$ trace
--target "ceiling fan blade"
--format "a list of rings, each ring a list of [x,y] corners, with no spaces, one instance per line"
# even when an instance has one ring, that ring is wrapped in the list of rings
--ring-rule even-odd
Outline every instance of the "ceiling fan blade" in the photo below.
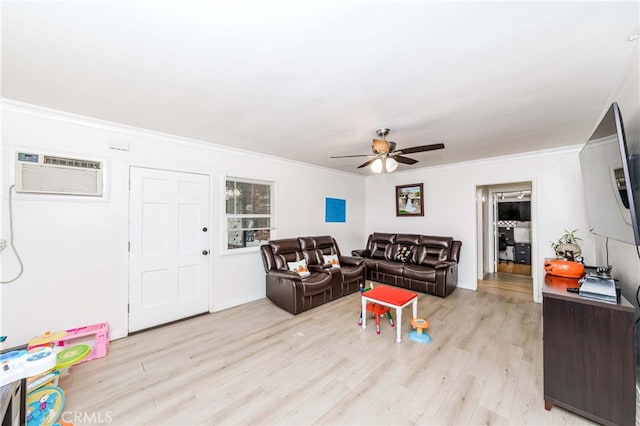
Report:
[[[361,157],[374,157],[371,155],[364,154],[362,155],[354,155],[336,156],[331,156],[330,158],[334,159],[337,158],[344,158]]]
[[[418,162],[417,160],[407,157],[402,156],[400,155],[396,155],[398,156],[393,156],[393,157],[397,162],[405,164],[412,165]]]
[[[412,147],[399,150],[399,153],[406,154],[416,153],[430,151],[434,150],[443,149],[445,148],[444,144],[440,143],[436,144],[434,144],[419,146]]]
[[[377,159],[375,158],[371,158],[373,159],[369,160],[366,162],[358,166],[357,168],[362,168],[367,166],[374,162]]]

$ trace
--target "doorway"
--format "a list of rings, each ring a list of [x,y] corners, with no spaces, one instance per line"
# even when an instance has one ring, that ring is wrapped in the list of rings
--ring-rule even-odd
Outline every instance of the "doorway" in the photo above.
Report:
[[[532,252],[533,242],[531,206],[533,195],[531,182],[514,182],[511,183],[477,186],[476,191],[478,200],[477,209],[478,285],[478,290],[500,294],[525,297],[529,300],[534,299],[532,271]]]
[[[129,331],[134,332],[209,311],[209,287],[210,265],[208,256],[210,248],[209,215],[210,210],[209,176],[198,174],[134,167],[130,171],[129,215]]]

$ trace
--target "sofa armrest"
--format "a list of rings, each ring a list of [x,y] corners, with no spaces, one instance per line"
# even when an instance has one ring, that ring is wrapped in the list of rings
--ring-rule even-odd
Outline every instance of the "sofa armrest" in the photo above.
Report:
[[[330,264],[324,264],[322,265],[308,265],[308,268],[309,270],[314,272],[318,272],[329,269],[332,267]]]
[[[363,257],[349,256],[341,256],[339,260],[341,264],[348,266],[358,266],[365,262]]]
[[[352,250],[352,255],[355,256],[364,258],[366,257],[370,257],[370,251],[366,249],[359,249],[357,250]]]
[[[442,261],[435,265],[436,279],[436,283],[435,294],[441,297],[446,297],[457,287],[458,273],[458,263],[453,261]]]
[[[294,315],[302,311],[301,294],[303,284],[298,274],[292,271],[280,270],[273,270],[266,274],[266,296],[277,306]]]
[[[456,262],[452,261],[442,261],[438,263],[437,263],[434,268],[437,270],[444,269],[446,269],[452,266],[456,266],[457,264]]]
[[[285,270],[272,270],[267,273],[267,275],[272,277],[285,279],[292,280],[296,280],[301,281],[301,278],[299,274],[293,271]]]

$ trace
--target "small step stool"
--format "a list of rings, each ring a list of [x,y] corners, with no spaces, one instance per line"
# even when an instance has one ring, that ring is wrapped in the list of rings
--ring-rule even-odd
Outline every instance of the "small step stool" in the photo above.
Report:
[[[422,330],[429,328],[429,323],[427,320],[420,318],[412,318],[410,322],[411,324],[416,330],[409,332],[409,338],[414,341],[421,343],[429,343],[431,340],[431,336]]]

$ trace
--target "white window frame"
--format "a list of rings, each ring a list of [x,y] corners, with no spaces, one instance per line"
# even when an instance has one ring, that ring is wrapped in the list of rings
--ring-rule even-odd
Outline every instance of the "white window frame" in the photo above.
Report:
[[[269,218],[270,228],[241,228],[240,231],[251,230],[259,230],[268,229],[270,232],[270,240],[275,239],[275,213],[274,209],[275,203],[275,182],[271,181],[233,176],[225,176],[223,182],[224,206],[222,230],[223,238],[223,253],[228,254],[236,254],[250,252],[254,252],[259,250],[259,245],[247,247],[229,248],[229,231],[228,224],[230,219],[259,218]],[[227,213],[226,209],[227,203],[227,183],[230,181],[239,182],[247,184],[265,185],[270,187],[270,214],[249,214]]]

